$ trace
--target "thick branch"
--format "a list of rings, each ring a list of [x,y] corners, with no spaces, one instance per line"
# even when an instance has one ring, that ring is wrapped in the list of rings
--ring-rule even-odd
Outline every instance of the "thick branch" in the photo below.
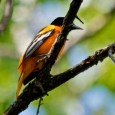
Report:
[[[60,34],[59,34],[56,42],[53,48],[52,47],[50,58],[49,57],[45,65],[44,64],[44,68],[40,71],[39,75],[40,73],[40,78],[43,80],[47,78],[48,78],[51,69],[54,64],[59,52],[64,44],[64,43],[66,40],[67,34],[68,36],[69,31],[68,28],[69,30],[68,26],[72,23],[75,18],[78,11],[81,5],[82,1],[83,0],[73,0],[70,5],[70,7],[68,12],[66,16],[65,17],[63,24],[62,30]]]
[[[113,44],[112,44],[105,48],[101,49],[97,51],[91,56],[90,56],[84,60],[79,64],[72,68],[60,74],[52,76],[53,77],[50,77],[46,80],[42,81],[42,84],[44,88],[47,92],[52,90],[65,82],[74,77],[80,73],[86,70],[94,65],[97,65],[99,61],[102,62],[107,56],[108,58],[108,52],[111,48],[113,52],[111,53],[115,54],[115,43]],[[11,105],[9,107],[5,112],[5,115],[17,115],[19,112],[24,110],[28,106],[30,102],[34,100],[44,96],[45,94],[41,91],[39,86],[38,85],[39,83],[35,78],[34,82],[30,83],[24,90],[22,94],[20,95],[18,100],[17,100]]]
[[[80,63],[74,67],[70,69],[69,69],[66,71],[60,74],[52,76],[54,77],[53,80],[55,81],[54,85],[55,83],[55,87],[59,86],[60,83],[60,85],[62,84],[70,79],[74,77],[80,73],[81,73],[91,67],[98,64],[99,60],[101,62],[106,58],[108,57],[108,53],[111,49],[112,50],[112,54],[115,54],[115,43],[112,44],[105,48],[99,50],[94,53],[96,54],[92,54],[94,55],[88,57]]]

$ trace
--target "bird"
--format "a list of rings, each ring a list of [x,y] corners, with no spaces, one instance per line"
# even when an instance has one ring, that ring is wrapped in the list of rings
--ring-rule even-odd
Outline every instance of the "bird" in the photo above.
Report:
[[[51,24],[48,25],[42,29],[37,33],[32,41],[29,45],[26,50],[21,57],[19,61],[18,68],[18,72],[20,76],[18,82],[16,93],[16,97],[18,100],[18,96],[20,92],[21,88],[23,84],[25,85],[33,79],[29,79],[28,75],[29,76],[32,73],[38,71],[40,71],[45,63],[45,59],[42,59],[46,56],[47,56],[56,40],[57,40],[58,37],[57,37],[60,32],[61,32],[63,23],[64,17],[58,17],[52,21]],[[69,31],[77,29],[83,29],[77,26],[73,23],[69,26]],[[63,46],[61,49],[58,54],[57,58],[61,56],[63,50],[65,45],[65,42]]]

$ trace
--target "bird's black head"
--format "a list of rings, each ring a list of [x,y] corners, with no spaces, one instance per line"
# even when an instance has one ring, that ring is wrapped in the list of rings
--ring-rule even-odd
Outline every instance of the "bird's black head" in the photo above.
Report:
[[[50,24],[58,26],[62,26],[64,18],[65,17],[59,17],[57,18]]]
[[[64,18],[65,17],[59,17],[55,19],[51,24],[51,25],[62,26]],[[69,31],[77,29],[83,29],[77,26],[73,23],[69,25],[68,28],[69,26]]]

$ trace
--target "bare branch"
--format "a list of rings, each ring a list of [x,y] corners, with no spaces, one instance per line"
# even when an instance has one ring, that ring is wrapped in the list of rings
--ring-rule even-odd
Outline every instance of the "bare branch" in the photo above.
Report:
[[[97,65],[99,61],[101,62],[106,58],[108,57],[108,53],[111,48],[112,50],[112,54],[115,54],[115,43],[112,44],[105,48],[101,49],[97,51],[91,56],[90,56],[74,67],[69,69],[66,71],[60,74],[52,76],[47,79],[43,81],[42,80],[42,85],[47,92],[50,91],[64,83],[70,79],[74,77],[80,73],[86,70],[94,65]],[[34,82],[30,83],[24,90],[22,94],[19,96],[18,100],[17,100],[11,105],[9,107],[4,113],[4,115],[16,115],[20,112],[27,108],[30,102],[44,96],[45,95],[38,85],[39,84],[37,80],[35,78]],[[39,73],[35,73],[32,75],[36,75]]]
[[[3,18],[0,23],[0,33],[5,29],[9,21],[10,17],[12,13],[12,0],[6,0],[5,7],[4,15]]]

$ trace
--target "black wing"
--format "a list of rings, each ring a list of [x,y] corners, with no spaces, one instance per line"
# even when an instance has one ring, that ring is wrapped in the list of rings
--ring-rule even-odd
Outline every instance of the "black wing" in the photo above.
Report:
[[[51,30],[43,34],[38,35],[30,44],[27,49],[24,55],[23,61],[26,57],[27,59],[37,48],[41,46],[44,41],[48,39],[47,38],[51,36],[53,34],[54,30],[54,29]]]

